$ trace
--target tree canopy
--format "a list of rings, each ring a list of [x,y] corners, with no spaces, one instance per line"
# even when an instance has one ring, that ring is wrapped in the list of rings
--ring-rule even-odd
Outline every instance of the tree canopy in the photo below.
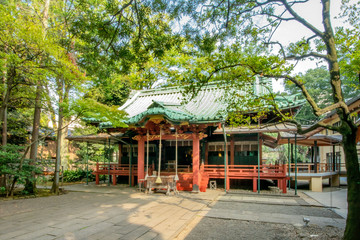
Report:
[[[61,146],[61,132],[71,116],[94,117],[110,121],[116,126],[124,126],[125,113],[117,110],[129,93],[129,88],[136,89],[150,88],[162,85],[187,85],[187,91],[195,95],[207,82],[216,81],[241,90],[249,90],[247,95],[228,96],[229,109],[238,114],[232,118],[240,120],[243,105],[258,111],[257,122],[270,105],[282,120],[297,124],[299,133],[304,133],[299,122],[290,115],[284,114],[274,101],[276,96],[270,91],[260,97],[248,87],[261,78],[284,79],[290,91],[295,93],[297,88],[309,104],[304,109],[304,115],[311,111],[315,119],[320,118],[331,111],[336,111],[341,123],[337,126],[318,122],[305,131],[310,131],[319,127],[336,131],[342,135],[348,178],[348,194],[349,212],[345,234],[346,239],[355,238],[357,230],[360,226],[360,174],[355,142],[357,127],[345,102],[349,96],[358,96],[360,72],[359,61],[360,1],[342,0],[342,18],[346,23],[334,29],[330,5],[336,1],[324,0],[319,1],[301,0],[201,0],[197,1],[181,0],[166,1],[110,0],[21,1],[7,0],[0,3],[0,53],[1,103],[0,120],[2,124],[2,146],[7,144],[7,122],[14,109],[21,107],[23,112],[34,111],[34,126],[40,122],[39,109],[50,115],[57,132],[58,150]],[[299,74],[295,70],[298,63],[305,60],[310,60],[328,67],[315,69]],[[307,18],[301,10],[315,5],[319,7],[318,13],[319,22]],[[289,26],[303,34],[289,40],[278,34],[282,31],[289,32]],[[32,137],[33,143],[38,141],[37,137]],[[61,154],[59,150],[57,154],[59,162]]]

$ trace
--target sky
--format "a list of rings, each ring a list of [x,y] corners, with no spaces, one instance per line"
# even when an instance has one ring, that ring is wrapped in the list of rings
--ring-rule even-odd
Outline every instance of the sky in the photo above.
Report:
[[[277,33],[274,35],[273,40],[277,40],[283,43],[287,44],[291,42],[294,42],[302,38],[303,36],[308,37],[312,35],[312,32],[299,24],[293,21],[288,23],[284,23],[282,27],[278,29]],[[301,7],[295,8],[298,14],[320,30],[323,30],[322,24],[322,20],[321,15],[322,7],[319,0],[311,0],[305,4],[301,4]],[[339,19],[335,19],[334,17],[339,15],[340,12],[341,0],[332,0],[331,3],[331,8],[330,13],[333,18],[332,21],[332,27],[334,28],[343,25],[343,20]],[[308,69],[315,68],[322,65],[325,65],[325,63],[319,63],[318,61],[314,61],[307,60],[298,63],[295,68],[295,73],[305,73]],[[284,85],[282,80],[273,80],[273,88],[276,92],[280,91],[284,91]],[[355,0],[350,2],[356,2]]]

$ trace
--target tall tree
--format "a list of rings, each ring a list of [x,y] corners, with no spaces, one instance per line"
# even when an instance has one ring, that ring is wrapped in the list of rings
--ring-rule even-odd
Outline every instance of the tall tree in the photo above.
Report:
[[[31,164],[34,165],[36,161],[37,157],[38,149],[38,143],[40,127],[41,112],[42,106],[42,95],[43,89],[42,91],[43,86],[42,79],[37,82],[36,91],[34,111],[32,134],[31,140],[32,142],[30,153]],[[46,30],[48,26],[48,17],[50,4],[50,0],[45,0],[42,12],[41,21],[43,28],[43,38],[46,38]],[[35,173],[34,171],[32,178],[27,180],[25,186],[25,190],[30,193],[33,194],[36,188]],[[42,60],[40,57],[39,61],[41,62]]]
[[[343,93],[342,86],[350,83],[343,80],[340,71],[342,66],[346,74],[352,76],[359,73],[356,56],[359,56],[359,48],[351,47],[359,44],[359,28],[358,17],[360,13],[359,3],[351,5],[349,0],[342,1],[347,6],[345,14],[348,18],[352,29],[348,31],[343,28],[335,32],[332,26],[332,17],[330,13],[330,0],[323,0],[319,2],[304,0],[265,0],[261,1],[253,0],[230,1],[214,0],[206,0],[193,2],[184,0],[165,4],[173,14],[189,16],[189,22],[183,29],[184,34],[196,44],[197,48],[204,53],[201,61],[193,61],[196,65],[190,76],[194,77],[197,86],[214,79],[225,79],[230,84],[243,86],[245,82],[251,82],[255,76],[282,79],[292,82],[300,91],[311,107],[315,116],[319,117],[331,111],[335,111],[340,119],[340,126],[335,126],[318,123],[305,131],[309,131],[319,127],[339,132],[343,137],[342,144],[344,148],[348,183],[348,215],[344,239],[358,239],[357,231],[360,227],[360,172],[355,140],[357,127],[353,121]],[[294,65],[298,62],[307,59],[327,63],[329,75],[327,87],[331,89],[331,101],[323,107],[315,100],[300,77],[293,73]],[[300,34],[303,30],[303,35],[293,41],[279,37],[275,39],[276,33],[290,25]],[[305,17],[299,9],[313,7],[317,4],[320,8],[318,15],[322,22],[312,22]],[[299,124],[292,118],[280,112],[278,106],[273,104],[274,109],[281,115],[284,120],[298,124],[298,133],[304,133]],[[260,99],[254,99],[253,103],[261,103]],[[240,102],[233,102],[233,108]],[[344,51],[348,54],[339,57]],[[346,43],[356,43],[352,45],[343,45]]]
[[[4,94],[2,98],[1,111],[3,118],[2,125],[4,130],[2,135],[7,136],[6,123],[6,111],[10,103],[21,102],[19,99],[25,100],[26,96],[29,100],[29,96],[22,93],[28,94],[29,90],[33,88],[41,83],[45,80],[53,78],[60,71],[62,75],[73,74],[74,68],[69,64],[70,62],[64,50],[58,43],[58,38],[53,34],[44,36],[44,26],[47,17],[39,18],[33,16],[43,16],[43,14],[36,14],[38,9],[44,9],[44,1],[17,1],[9,0],[0,4],[0,27],[3,34],[0,35],[1,76],[3,80],[2,91]],[[37,105],[39,107],[40,91],[32,91],[32,100],[36,99]],[[36,136],[29,145],[37,144]],[[36,120],[33,125],[38,128],[38,121]],[[35,116],[38,116],[39,111],[35,111]],[[46,0],[45,8],[48,2]],[[36,148],[33,153],[36,154]],[[33,182],[32,179],[28,182]],[[36,92],[38,93],[36,98]]]

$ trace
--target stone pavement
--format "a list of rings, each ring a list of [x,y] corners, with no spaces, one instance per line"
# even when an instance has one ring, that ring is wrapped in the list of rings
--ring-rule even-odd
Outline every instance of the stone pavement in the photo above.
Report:
[[[122,186],[98,186],[90,184],[89,186],[83,185],[74,185],[64,187],[71,192],[60,196],[38,198],[0,202],[0,239],[175,239],[183,239],[189,231],[203,218],[230,219],[274,223],[288,223],[296,225],[303,225],[303,217],[309,217],[312,224],[336,226],[342,228],[345,223],[345,219],[326,208],[322,207],[320,203],[306,195],[295,196],[271,196],[251,194],[227,194],[219,190],[209,190],[205,193],[193,194],[186,192],[181,192],[179,196],[166,196],[161,193],[149,195],[140,192],[136,189]]]
[[[166,196],[162,193],[150,195],[146,195],[133,188],[125,188],[101,186],[79,186],[65,187],[77,191],[59,196],[17,200],[0,202],[0,239],[127,239],[171,239],[181,231],[191,219],[221,193],[210,191],[199,198],[194,198],[189,193],[185,193],[180,196]]]
[[[344,218],[348,217],[347,216],[348,205],[347,202],[347,188],[327,188],[325,189],[329,191],[318,192],[314,192],[308,191],[304,192],[304,194],[309,195],[308,196],[322,204],[322,205],[332,209],[335,212]]]

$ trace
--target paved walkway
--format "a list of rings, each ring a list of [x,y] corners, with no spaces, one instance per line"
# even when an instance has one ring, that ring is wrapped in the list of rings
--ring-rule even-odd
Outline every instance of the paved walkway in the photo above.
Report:
[[[300,226],[304,226],[303,218],[309,218],[311,223],[320,226],[332,226],[340,228],[345,228],[345,219],[327,208],[323,208],[319,203],[308,197],[287,197],[251,196],[232,196],[227,195],[225,196],[220,196],[214,206],[210,206],[203,209],[204,216],[211,217],[231,219],[262,222],[273,223],[291,224]]]
[[[180,239],[187,237],[182,232],[190,229],[203,218],[231,219],[275,223],[288,223],[296,225],[303,225],[303,217],[310,217],[312,224],[337,226],[341,228],[345,227],[345,219],[326,208],[321,207],[319,202],[305,195],[298,197],[265,196],[250,194],[225,194],[218,190],[209,190],[205,193],[193,194],[184,191],[178,196],[167,196],[160,194],[147,195],[139,192],[133,188],[114,186],[74,185],[65,187],[71,191],[67,194],[59,196],[0,202],[0,239],[172,239],[176,237]]]
[[[338,214],[344,218],[348,217],[347,216],[348,207],[347,200],[347,189],[345,188],[332,188],[334,189],[329,188],[329,191],[319,192],[314,192],[308,191],[304,192],[304,193],[317,201],[322,204],[322,205],[332,209]]]
[[[0,239],[120,239],[171,239],[180,232],[194,216],[215,199],[220,193],[216,191],[209,192],[193,199],[192,195],[185,193],[177,197],[162,194],[146,195],[133,188],[86,186],[77,185],[65,188],[78,191],[55,197],[38,198],[0,202]]]

